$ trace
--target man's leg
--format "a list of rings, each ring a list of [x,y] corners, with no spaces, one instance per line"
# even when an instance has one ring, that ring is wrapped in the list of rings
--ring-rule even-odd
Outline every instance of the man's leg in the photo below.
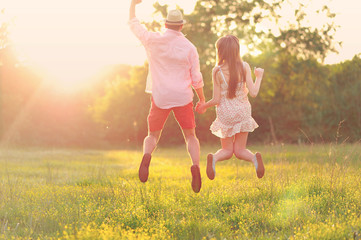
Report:
[[[200,155],[200,145],[195,133],[195,129],[194,128],[192,129],[182,129],[185,140],[187,147],[188,152],[191,158],[193,165],[191,166],[192,182],[192,188],[195,193],[199,192],[201,188],[201,179],[199,163]]]
[[[139,178],[141,182],[145,182],[148,180],[149,172],[149,167],[151,159],[151,155],[156,147],[162,131],[165,122],[171,110],[169,109],[161,109],[156,106],[152,99],[151,108],[148,117],[148,136],[144,139],[143,146],[143,156],[142,161],[139,168]]]
[[[188,152],[191,158],[193,165],[195,165],[199,166],[200,154],[200,145],[195,133],[195,129],[194,128],[192,129],[182,129],[185,140],[187,147]]]
[[[145,182],[148,180],[149,172],[149,167],[151,159],[151,155],[155,148],[156,148],[160,135],[161,131],[157,131],[153,132],[149,132],[147,137],[144,139],[143,148],[143,156],[141,164],[139,168],[139,178],[141,182]]]
[[[149,132],[147,137],[145,137],[143,144],[143,154],[149,154],[151,155],[156,147],[160,137],[161,131],[161,130],[159,131]]]
[[[193,165],[195,165],[199,166],[200,150],[199,141],[196,135],[195,130],[194,128],[190,129],[182,129],[184,137],[184,139],[186,143],[188,152],[190,157],[191,157]]]
[[[195,133],[195,121],[193,109],[193,104],[192,102],[184,106],[178,107],[173,108],[173,112],[176,119],[178,123],[182,130],[187,147],[188,152],[192,160],[193,164],[194,165],[199,166],[200,152],[200,145]]]
[[[194,192],[198,193],[201,188],[201,178],[199,165],[200,155],[200,145],[195,133],[195,122],[193,108],[193,103],[191,102],[185,106],[177,107],[173,108],[173,112],[176,119],[182,129],[188,152],[191,158],[193,165],[191,166],[192,180],[192,188]]]

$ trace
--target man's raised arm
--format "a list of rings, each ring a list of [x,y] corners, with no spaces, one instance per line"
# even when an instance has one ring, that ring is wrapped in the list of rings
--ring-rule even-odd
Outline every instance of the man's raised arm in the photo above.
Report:
[[[129,11],[129,20],[128,25],[129,23],[130,28],[133,33],[141,42],[144,46],[146,46],[150,37],[151,34],[149,32],[140,22],[136,17],[135,9],[137,4],[141,3],[143,1],[141,0],[131,0],[131,3]]]
[[[136,17],[135,10],[135,6],[143,1],[141,0],[131,0],[131,3],[129,11],[129,20],[130,20]]]

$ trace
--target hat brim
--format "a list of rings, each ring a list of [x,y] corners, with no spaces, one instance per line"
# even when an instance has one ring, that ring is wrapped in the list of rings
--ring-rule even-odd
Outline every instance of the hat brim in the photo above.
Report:
[[[166,19],[164,19],[165,24],[170,25],[182,25],[186,23],[186,22],[187,21],[183,20],[177,22],[173,22],[169,21]]]

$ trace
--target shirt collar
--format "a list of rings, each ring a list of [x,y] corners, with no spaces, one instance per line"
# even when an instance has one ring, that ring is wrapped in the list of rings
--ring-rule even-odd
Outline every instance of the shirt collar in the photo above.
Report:
[[[164,34],[168,34],[166,35],[170,34],[173,35],[184,36],[184,34],[182,32],[170,29],[167,28]]]

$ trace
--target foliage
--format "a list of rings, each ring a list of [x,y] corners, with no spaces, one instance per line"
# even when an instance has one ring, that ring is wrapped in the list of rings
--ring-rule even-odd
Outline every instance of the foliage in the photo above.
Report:
[[[3,68],[5,64],[4,56],[6,52],[6,48],[8,44],[8,22],[2,20],[2,16],[4,15],[5,11],[4,9],[0,9],[0,140],[2,139],[3,135],[3,118],[4,120],[3,113],[3,105],[2,107],[3,99],[3,90],[2,92],[3,86]]]
[[[212,96],[211,70],[215,63],[215,54],[214,44],[220,35],[233,34],[239,37],[242,45],[247,46],[250,53],[244,56],[245,61],[250,62],[252,66],[259,66],[266,69],[265,79],[263,82],[260,96],[256,99],[252,100],[254,116],[261,126],[257,132],[259,137],[251,137],[251,139],[268,142],[273,141],[282,141],[291,142],[304,141],[304,131],[311,132],[312,137],[324,135],[324,139],[331,140],[319,126],[323,120],[321,99],[324,94],[324,85],[328,78],[327,70],[321,63],[327,54],[335,50],[335,43],[333,37],[336,27],[333,21],[335,14],[330,12],[329,8],[325,6],[315,10],[317,14],[324,17],[318,26],[307,24],[307,10],[312,2],[297,2],[291,7],[295,13],[294,18],[281,25],[285,17],[280,15],[280,11],[288,5],[289,1],[265,1],[261,0],[251,1],[205,0],[199,0],[196,5],[193,12],[185,17],[187,21],[183,31],[186,37],[197,47],[200,56],[201,68],[205,83],[204,91],[208,99]],[[209,132],[208,128],[214,118],[214,109],[208,111],[205,115],[197,116],[197,131],[199,138],[203,141],[212,141],[216,139]],[[168,6],[157,3],[154,6],[157,13],[165,17]],[[160,24],[154,21],[146,24],[149,29],[159,30]],[[270,136],[270,123],[274,123],[277,133]],[[254,52],[258,50],[263,52],[254,58]],[[335,125],[332,129],[335,133]]]
[[[337,52],[336,47],[341,44],[334,41],[334,35],[338,27],[332,19],[337,15],[332,12],[327,5],[323,5],[320,9],[314,9],[314,11],[317,15],[318,23],[313,22],[315,18],[313,19],[308,19],[307,17],[313,5],[317,6],[314,2],[310,1],[295,1],[299,4],[294,11],[294,19],[289,19],[287,27],[279,28],[275,35],[271,30],[269,36],[274,46],[274,50],[289,53],[302,59],[316,59],[320,62],[323,62],[328,53],[333,52]]]
[[[5,19],[6,14],[5,13],[5,9],[0,9],[0,60],[2,60],[2,52],[9,44],[9,40],[8,36],[9,32],[9,26],[10,22]],[[2,61],[1,62],[2,64]]]
[[[149,96],[145,94],[145,82],[147,74],[147,68],[139,66],[140,67],[129,67],[129,66],[124,69],[116,69],[118,70],[105,84],[104,94],[95,99],[95,103],[91,106],[89,110],[95,122],[100,123],[105,130],[105,139],[111,142],[125,143],[134,142],[141,142],[147,133],[146,119],[149,107]]]
[[[353,59],[339,64],[333,65],[327,67],[330,76],[327,83],[325,91],[327,94],[322,94],[323,110],[323,114],[322,118],[325,129],[334,129],[342,121],[342,128],[340,134],[342,134],[344,138],[349,138],[354,141],[360,139],[361,133],[361,99],[360,95],[361,91],[361,55],[356,55]]]
[[[201,63],[208,68],[215,64],[215,57],[214,44],[219,37],[228,34],[232,34],[236,36],[241,40],[241,44],[247,47],[249,52],[253,52],[256,50],[263,50],[264,45],[272,44],[272,51],[284,51],[298,57],[306,59],[314,58],[323,61],[328,52],[336,52],[334,38],[334,34],[337,28],[333,20],[335,16],[326,5],[314,10],[320,18],[320,24],[316,24],[310,25],[306,9],[310,9],[314,4],[310,1],[295,1],[290,5],[290,1],[280,0],[274,0],[270,1],[260,0],[249,1],[215,0],[198,0],[192,13],[185,15],[187,22],[183,31],[186,36],[197,48],[200,54]],[[154,5],[156,14],[159,13],[164,17],[166,16],[168,5],[161,5],[157,3]],[[282,15],[281,10],[288,7],[295,12],[294,18],[287,16]],[[161,24],[154,22],[146,24],[148,28],[154,30],[159,30]]]
[[[260,126],[256,131],[249,136],[249,142],[275,143],[330,142],[337,138],[342,141],[358,142],[361,138],[360,67],[361,61],[360,54],[347,62],[327,66],[322,63],[325,56],[331,51],[335,51],[334,33],[336,29],[333,20],[335,15],[325,6],[319,4],[312,8],[311,1],[262,0],[242,1],[218,0],[198,0],[192,13],[185,15],[187,22],[182,33],[197,47],[200,57],[201,69],[205,84],[204,90],[207,100],[212,96],[211,70],[215,63],[215,51],[214,44],[219,37],[226,34],[235,34],[250,52],[242,57],[253,66],[265,68],[265,73],[260,92],[257,98],[251,100],[254,118]],[[75,146],[79,147],[140,146],[147,133],[147,116],[150,104],[150,95],[143,92],[149,66],[134,66],[118,65],[110,66],[97,76],[97,83],[91,88],[72,94],[61,94],[45,85],[42,78],[27,66],[18,63],[11,47],[0,48],[1,60],[1,123],[5,132],[1,144],[8,144],[40,146]],[[196,114],[196,131],[201,143],[214,143],[219,141],[208,129],[215,117],[215,108],[209,110],[203,115]],[[167,122],[160,141],[160,145],[176,145],[185,144],[178,125],[171,115]],[[308,9],[313,9],[321,19],[317,26],[310,25]],[[166,15],[168,6],[155,3],[155,14]],[[159,22],[146,23],[148,29],[159,30],[161,26]],[[3,45],[7,32],[5,25],[1,25],[0,40]],[[288,20],[281,14],[285,8],[294,13]],[[295,5],[288,6],[291,2]]]
[[[1,225],[0,238],[5,239],[202,239],[344,239],[360,238],[361,233],[361,183],[359,179],[360,171],[360,145],[331,145],[252,146],[251,150],[263,151],[266,169],[266,173],[263,179],[257,179],[253,166],[249,163],[234,159],[216,164],[217,174],[215,180],[211,181],[206,178],[204,167],[207,152],[214,152],[217,148],[203,147],[201,166],[203,178],[202,189],[198,195],[191,191],[190,160],[185,148],[159,149],[153,155],[148,183],[143,184],[138,180],[137,171],[142,154],[140,150],[109,151],[42,149],[2,149],[0,153],[0,219]]]

